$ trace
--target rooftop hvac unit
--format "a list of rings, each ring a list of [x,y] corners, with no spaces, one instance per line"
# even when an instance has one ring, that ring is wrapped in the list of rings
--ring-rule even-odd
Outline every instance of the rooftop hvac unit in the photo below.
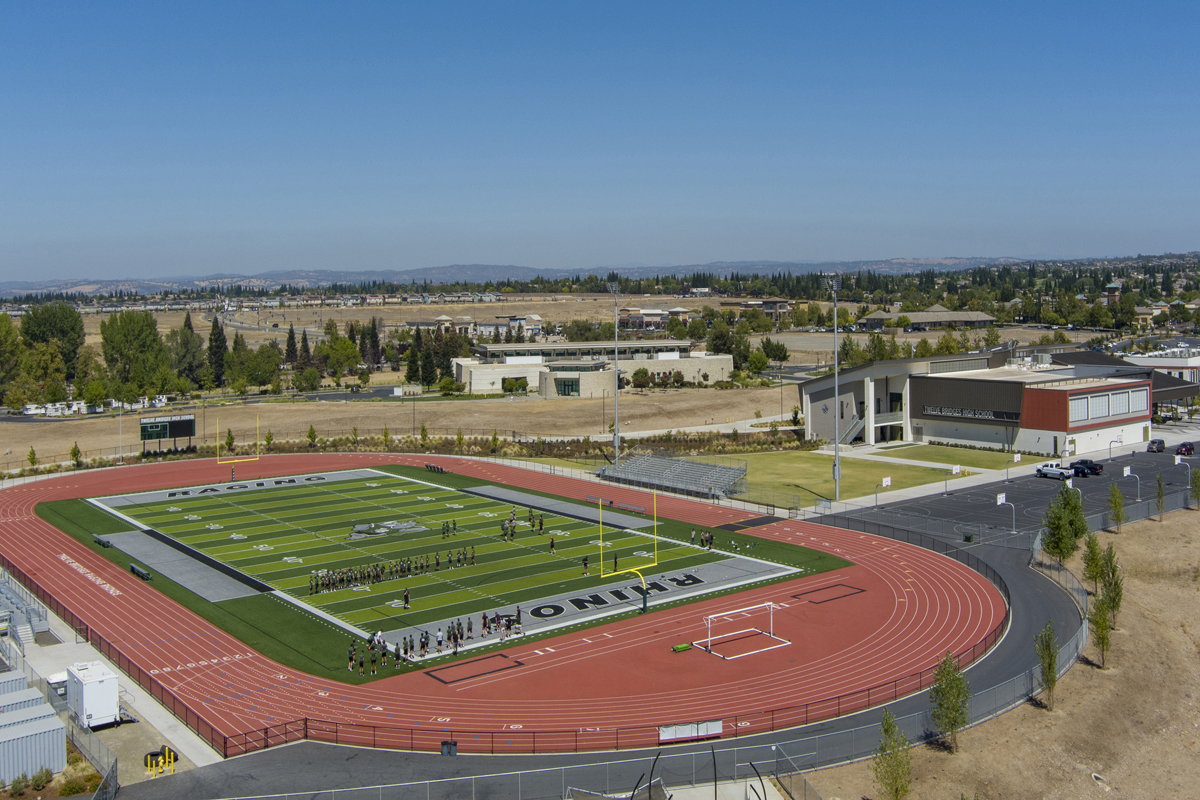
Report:
[[[1037,353],[1034,355],[1035,363],[1040,366],[1048,366],[1051,362],[1051,355],[1047,353]]]

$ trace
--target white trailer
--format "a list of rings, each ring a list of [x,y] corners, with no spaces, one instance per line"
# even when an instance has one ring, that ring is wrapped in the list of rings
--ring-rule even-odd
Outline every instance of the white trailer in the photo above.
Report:
[[[91,728],[120,722],[119,686],[117,676],[100,661],[75,663],[67,669],[67,696],[68,708],[81,725]]]

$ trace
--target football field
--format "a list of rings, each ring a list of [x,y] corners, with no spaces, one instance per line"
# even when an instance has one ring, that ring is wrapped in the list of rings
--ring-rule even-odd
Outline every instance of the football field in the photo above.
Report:
[[[529,509],[429,483],[379,472],[354,471],[235,491],[207,489],[101,499],[101,503],[136,523],[164,534],[356,629],[393,631],[505,608],[612,583],[614,559],[622,570],[655,562],[654,575],[684,572],[738,557],[655,536],[652,522],[644,519],[641,532],[605,524],[603,532],[595,522],[535,509],[531,526]],[[501,526],[515,510],[516,526],[510,541],[505,541]],[[327,575],[340,576],[336,586],[313,587]],[[403,609],[404,590],[409,590],[410,609]],[[407,569],[428,559],[429,568]],[[583,558],[589,558],[588,575],[583,574]],[[619,577],[637,583],[635,575]]]

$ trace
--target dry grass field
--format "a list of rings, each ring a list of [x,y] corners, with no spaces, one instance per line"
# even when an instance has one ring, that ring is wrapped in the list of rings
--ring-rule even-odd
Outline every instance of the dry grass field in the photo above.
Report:
[[[275,338],[283,345],[289,325],[294,324],[298,334],[306,327],[311,337],[321,332],[327,319],[336,319],[340,327],[347,321],[363,322],[374,316],[382,318],[387,326],[400,325],[411,320],[430,320],[443,315],[454,318],[463,316],[490,322],[498,315],[536,314],[557,324],[579,318],[595,322],[611,321],[613,314],[612,295],[519,295],[516,299],[493,303],[460,304],[398,305],[344,308],[268,309],[260,312],[244,311],[232,314],[227,317],[252,347]],[[683,307],[693,310],[718,305],[719,299],[682,298],[667,296],[636,296],[621,296],[621,306],[662,308]],[[100,321],[107,318],[100,315],[84,315],[86,342],[98,347],[100,343]],[[182,324],[183,312],[157,313],[159,331],[163,333]],[[211,324],[212,314],[193,315],[193,326],[205,333]]]
[[[613,413],[612,401],[568,398],[544,400],[535,396],[515,399],[402,402],[392,401],[340,401],[278,402],[170,409],[170,413],[196,413],[198,430],[207,429],[209,443],[230,428],[239,441],[252,441],[257,417],[263,436],[269,428],[276,439],[301,438],[312,423],[319,436],[344,435],[357,426],[361,435],[378,434],[386,424],[393,435],[407,435],[424,424],[431,430],[494,430],[540,435],[578,434],[605,438]],[[623,394],[621,400],[621,432],[664,430],[711,423],[717,424],[753,418],[758,410],[765,415],[778,414],[779,392],[778,388],[730,390],[686,389]],[[20,459],[32,445],[43,456],[67,453],[76,440],[83,451],[117,447],[119,432],[127,452],[139,449],[137,413],[129,413],[121,423],[116,416],[30,421],[0,420],[0,453],[11,450],[0,462]],[[149,411],[140,415],[149,417],[161,412]]]

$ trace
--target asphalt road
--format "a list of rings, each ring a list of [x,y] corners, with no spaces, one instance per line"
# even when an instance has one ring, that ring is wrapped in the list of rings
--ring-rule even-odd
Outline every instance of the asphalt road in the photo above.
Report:
[[[434,780],[565,767],[569,772],[522,776],[522,797],[561,796],[560,784],[603,789],[602,780],[613,790],[631,791],[639,776],[647,774],[658,750],[553,755],[444,757],[440,755],[364,749],[305,742],[273,748],[176,775],[121,788],[121,797],[136,800],[171,796],[175,800],[209,800],[287,792],[300,797],[315,797],[318,790]],[[1076,633],[1082,620],[1070,596],[1028,565],[1027,551],[977,545],[970,551],[997,570],[1010,588],[1012,616],[1009,631],[984,659],[966,670],[974,692],[1001,684],[1036,667],[1032,637],[1052,618],[1060,644]],[[805,769],[844,760],[845,747],[860,745],[852,731],[879,722],[881,707],[800,728],[709,743],[696,743],[663,748],[658,772],[670,786],[689,782],[689,763],[706,779],[714,768],[709,746],[721,749],[715,767],[720,779],[749,773],[747,762],[754,761],[762,770],[774,767],[777,745]],[[517,778],[472,785],[468,782],[432,787],[429,797],[516,798]],[[897,717],[926,712],[930,707],[927,691],[885,706]],[[804,747],[784,744],[801,737],[840,733],[823,752],[801,752]],[[404,797],[408,794],[381,792],[352,793],[338,797]],[[623,763],[590,768],[586,767],[611,760]]]

